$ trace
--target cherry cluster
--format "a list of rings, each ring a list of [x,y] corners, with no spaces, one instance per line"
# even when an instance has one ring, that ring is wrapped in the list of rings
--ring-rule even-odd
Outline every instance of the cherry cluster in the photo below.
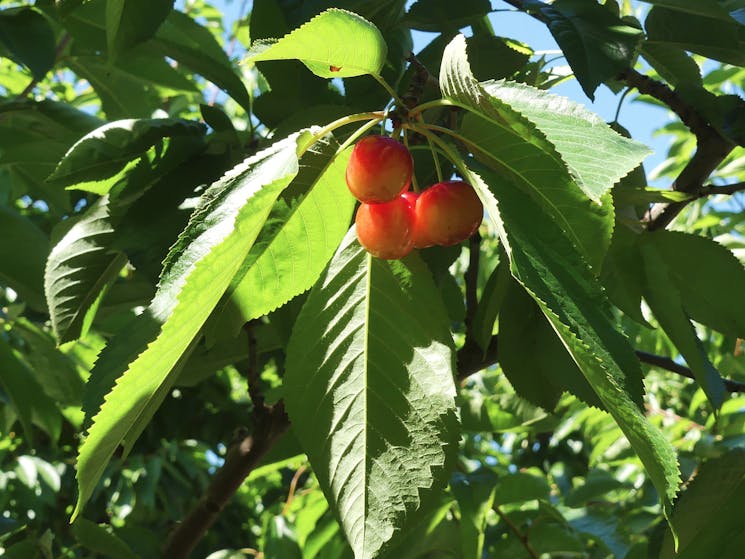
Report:
[[[378,258],[399,259],[410,253],[413,248],[423,248],[436,245],[449,246],[462,242],[475,232],[483,218],[483,206],[472,186],[461,180],[439,182],[424,190],[419,194],[409,190],[413,171],[413,160],[407,148],[398,141],[388,137],[373,135],[362,139],[354,146],[346,171],[346,182],[351,192],[361,203],[355,217],[357,235],[360,243],[366,250]]]

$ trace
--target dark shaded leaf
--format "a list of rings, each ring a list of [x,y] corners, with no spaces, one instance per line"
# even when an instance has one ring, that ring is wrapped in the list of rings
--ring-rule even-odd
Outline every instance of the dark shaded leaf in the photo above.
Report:
[[[637,47],[643,35],[641,30],[628,25],[600,4],[583,0],[557,0],[549,6],[542,7],[541,12],[548,21],[548,27],[564,54],[583,90],[590,99],[594,99],[594,92],[600,84],[614,77],[631,64]]]
[[[29,7],[19,7],[0,10],[0,55],[6,56],[28,68],[36,80],[41,80],[53,66],[56,60],[54,32],[46,19],[34,9]]]

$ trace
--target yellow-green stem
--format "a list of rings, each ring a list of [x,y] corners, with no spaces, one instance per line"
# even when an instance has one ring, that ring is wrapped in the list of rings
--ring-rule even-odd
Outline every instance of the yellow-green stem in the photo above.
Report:
[[[442,151],[458,169],[465,179],[469,172],[462,159],[447,143],[443,141],[435,134],[428,130],[429,126],[419,125],[406,125],[406,128],[409,128],[425,136],[430,141],[438,145]]]
[[[459,106],[454,103],[448,100],[444,99],[435,100],[423,103],[414,107],[409,111],[409,115],[413,117],[429,109],[436,108],[451,106]]]
[[[313,140],[297,155],[300,157],[320,138],[342,126],[357,122],[364,120],[368,120],[372,121],[374,125],[378,123],[384,118],[384,114],[380,112],[368,112],[366,113],[359,113],[345,116],[326,125],[313,135]]]
[[[377,125],[379,121],[375,120],[371,120],[370,122],[366,123],[349,136],[341,146],[337,149],[337,154],[342,152],[353,143],[362,135],[370,129]]]
[[[415,171],[413,171],[411,181],[412,188],[414,192],[419,193],[420,191],[416,177]],[[404,144],[410,152],[408,139],[408,135],[405,131],[403,136]]]
[[[376,75],[372,75],[376,80],[389,94],[395,101],[397,105],[405,109],[406,105],[398,95],[396,91],[392,88],[382,76]]]
[[[451,137],[457,140],[468,147],[472,151],[477,151],[483,154],[489,155],[481,146],[457,133],[447,128],[435,125],[423,123],[419,123],[415,129],[417,132],[421,133],[429,138],[430,137],[437,138],[437,134],[432,134],[431,131],[438,132],[449,135]],[[424,134],[425,129],[430,134]]]
[[[432,156],[435,167],[437,177],[439,182],[443,182],[443,176],[438,157],[436,149],[434,147],[432,140],[427,136],[427,140]]]

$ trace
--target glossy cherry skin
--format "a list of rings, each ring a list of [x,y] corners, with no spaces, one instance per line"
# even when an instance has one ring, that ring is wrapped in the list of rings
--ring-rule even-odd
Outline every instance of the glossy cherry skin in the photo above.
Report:
[[[420,193],[415,206],[416,234],[416,246],[421,247],[434,245],[449,246],[457,244],[471,236],[478,228],[483,218],[483,205],[472,186],[466,182],[457,180],[438,183]]]
[[[388,137],[373,135],[364,138],[356,143],[350,156],[346,171],[346,181],[350,191],[361,202],[374,203],[387,202],[395,199],[403,192],[408,189],[412,177],[413,165],[411,154],[405,146],[396,140]]]
[[[387,259],[400,259],[410,253],[414,246],[412,234],[414,223],[414,209],[402,195],[389,202],[371,204],[362,203],[357,211],[355,219],[357,236],[360,243],[366,250],[378,258]]]
[[[414,211],[414,222],[412,230],[412,236],[414,243],[414,248],[425,248],[433,245],[428,240],[426,234],[426,228],[421,226],[422,224],[418,217],[416,210],[417,201],[420,195],[418,193],[411,191],[406,191],[400,196],[407,200]]]

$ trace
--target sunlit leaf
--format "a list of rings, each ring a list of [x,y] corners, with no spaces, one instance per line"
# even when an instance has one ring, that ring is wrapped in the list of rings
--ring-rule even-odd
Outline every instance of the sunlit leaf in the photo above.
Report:
[[[273,42],[263,41],[255,43],[247,55],[246,61],[255,62],[267,60],[279,60],[296,59],[301,61],[315,74],[323,78],[350,77],[368,74],[379,75],[386,58],[387,46],[379,30],[372,24],[357,14],[336,8],[325,11],[284,37]]]
[[[433,493],[444,486],[457,434],[452,370],[453,350],[445,312],[426,266],[414,255],[400,261],[375,259],[358,245],[353,228],[310,294],[298,318],[288,348],[284,385],[285,401],[295,433],[303,445],[326,496],[339,517],[357,559],[374,558],[393,541],[404,538],[412,519],[427,512]]]

